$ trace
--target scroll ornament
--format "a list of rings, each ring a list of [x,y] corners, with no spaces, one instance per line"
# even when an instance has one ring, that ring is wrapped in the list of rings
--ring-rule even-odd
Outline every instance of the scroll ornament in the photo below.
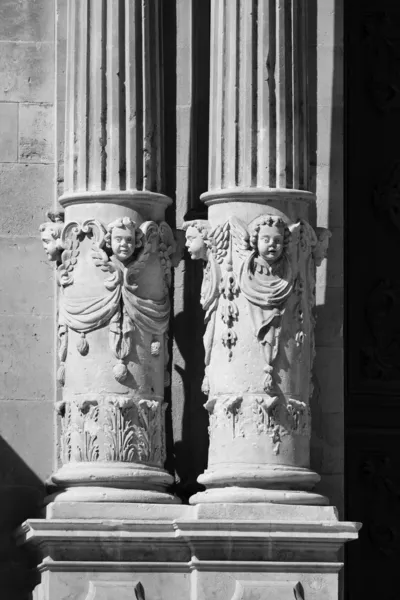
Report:
[[[308,318],[311,322],[311,333],[307,334],[313,336],[313,320],[312,311],[315,300],[315,267],[320,265],[327,252],[331,232],[322,227],[315,231],[305,220],[289,225],[278,215],[264,214],[253,220],[248,227],[240,220],[234,217],[213,229],[205,219],[186,222],[183,227],[186,232],[186,245],[192,259],[204,261],[204,274],[201,292],[201,304],[205,311],[206,332],[204,337],[205,353],[205,377],[202,390],[205,394],[209,392],[207,371],[210,363],[214,337],[216,312],[219,306],[222,320],[227,325],[221,342],[228,348],[230,361],[233,349],[238,341],[234,327],[240,316],[235,300],[241,293],[248,301],[254,334],[265,359],[263,388],[270,398],[272,408],[275,399],[274,362],[278,354],[282,335],[282,321],[290,298],[296,297],[293,312],[293,320],[297,323],[294,335],[297,345],[302,346],[306,334],[304,323]],[[234,269],[234,253],[238,258],[239,266]],[[309,341],[313,352],[313,340]]]
[[[122,217],[105,226],[97,219],[89,219],[81,223],[74,221],[63,223],[62,213],[48,213],[49,222],[40,225],[41,239],[49,260],[56,262],[58,283],[63,291],[60,300],[58,332],[60,365],[57,376],[61,386],[65,381],[65,363],[68,346],[68,329],[74,330],[82,335],[76,349],[84,356],[90,351],[86,334],[108,324],[110,349],[118,361],[113,368],[114,378],[121,383],[126,379],[128,372],[125,362],[131,350],[135,328],[157,336],[167,335],[170,310],[169,288],[171,281],[171,261],[178,250],[172,230],[164,221],[160,224],[148,220],[139,226],[128,217]],[[83,293],[67,294],[66,289],[74,284],[74,273],[79,265],[82,243],[87,238],[90,242],[90,256],[94,266],[109,276],[104,279],[103,292],[94,296]],[[140,278],[151,256],[158,256],[163,276],[159,298],[155,299],[143,297],[140,287]]]

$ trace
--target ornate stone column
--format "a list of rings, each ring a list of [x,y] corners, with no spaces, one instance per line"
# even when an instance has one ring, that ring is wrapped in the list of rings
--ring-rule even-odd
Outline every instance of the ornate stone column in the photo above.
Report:
[[[315,229],[308,222],[315,198],[309,189],[306,3],[295,0],[265,0],[228,2],[213,0],[211,16],[211,61],[209,191],[201,197],[208,207],[208,221],[192,221],[185,224],[188,248],[193,258],[203,260],[205,267],[201,301],[205,311],[206,331],[204,339],[206,362],[203,390],[208,396],[206,407],[210,415],[210,444],[208,470],[198,478],[208,489],[192,497],[190,502],[275,502],[293,504],[326,504],[327,499],[311,491],[320,477],[309,468],[311,421],[309,401],[312,390],[311,372],[314,355],[314,336],[315,269],[325,255],[330,234],[327,230]]]
[[[50,260],[56,261],[60,293],[58,334],[59,340],[59,359],[58,380],[63,389],[63,399],[59,404],[62,426],[60,458],[63,466],[51,477],[58,490],[55,501],[176,502],[175,497],[166,491],[174,479],[165,471],[164,387],[167,383],[167,336],[170,307],[169,293],[171,262],[176,246],[172,231],[164,221],[164,211],[172,201],[161,193],[163,176],[162,124],[161,0],[68,0],[68,27],[64,195],[59,199],[66,216],[50,214],[50,221],[42,226],[42,238]]]

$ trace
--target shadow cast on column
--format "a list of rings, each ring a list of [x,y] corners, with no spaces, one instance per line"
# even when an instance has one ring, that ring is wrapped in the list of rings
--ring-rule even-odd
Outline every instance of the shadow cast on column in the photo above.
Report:
[[[336,505],[342,518],[343,502],[343,457],[344,432],[343,413],[340,407],[340,398],[336,410],[339,415],[327,405],[333,399],[327,396],[329,384],[326,378],[329,370],[329,376],[337,369],[336,377],[341,378],[343,372],[339,353],[332,355],[333,350],[343,348],[343,228],[343,137],[343,53],[342,46],[343,24],[343,0],[335,0],[332,45],[326,45],[324,26],[331,28],[331,17],[326,18],[325,12],[318,16],[317,2],[313,0],[309,4],[311,22],[309,30],[310,50],[309,64],[310,72],[311,169],[312,191],[317,193],[317,206],[323,208],[324,215],[315,215],[312,222],[316,219],[332,231],[327,258],[323,267],[326,274],[323,293],[324,297],[316,308],[316,351],[323,349],[329,363],[322,374],[314,367],[313,375],[315,390],[310,404],[313,417],[313,434],[311,442],[311,467],[321,475],[321,480],[315,490],[329,497],[331,504]],[[332,78],[328,94],[317,78],[322,78],[325,61],[329,64],[329,52],[333,54]],[[326,449],[333,452],[337,445],[340,456],[326,458]],[[318,132],[325,118],[327,122],[325,132]],[[330,135],[330,145],[326,155],[324,148]],[[334,417],[340,420],[341,425],[335,424]],[[320,180],[317,191],[317,176]],[[316,174],[320,168],[321,175]]]

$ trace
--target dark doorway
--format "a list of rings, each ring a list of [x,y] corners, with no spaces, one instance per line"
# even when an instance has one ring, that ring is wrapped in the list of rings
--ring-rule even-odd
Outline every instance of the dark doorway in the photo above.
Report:
[[[345,411],[346,451],[346,519],[363,522],[359,540],[348,545],[346,565],[346,598],[350,600],[383,598],[389,600],[398,600],[398,577],[400,550],[400,241],[400,2],[396,0],[355,0],[345,3],[346,44],[345,49],[346,79],[346,189],[345,208],[346,246],[346,388]]]

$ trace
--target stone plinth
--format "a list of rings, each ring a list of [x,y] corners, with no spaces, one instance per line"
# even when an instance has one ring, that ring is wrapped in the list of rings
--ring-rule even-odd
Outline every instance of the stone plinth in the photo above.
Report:
[[[279,599],[306,599],[322,596],[330,600],[336,599],[338,594],[338,574],[342,566],[336,555],[344,543],[357,538],[358,524],[338,522],[334,507],[308,507],[262,504],[222,504],[197,506],[121,505],[110,504],[56,503],[47,508],[49,520],[29,520],[19,529],[18,539],[36,553],[42,582],[36,590],[37,598],[62,600],[73,593],[77,598],[99,600],[156,598],[162,600],[175,596],[180,599],[215,600],[247,599],[263,600],[268,593]]]

